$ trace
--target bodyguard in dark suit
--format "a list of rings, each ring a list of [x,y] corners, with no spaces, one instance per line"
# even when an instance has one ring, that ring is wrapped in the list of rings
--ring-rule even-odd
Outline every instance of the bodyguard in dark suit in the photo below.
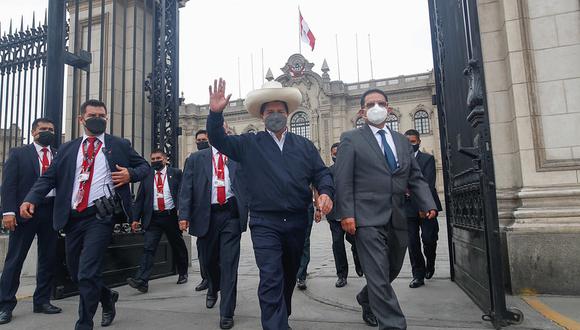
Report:
[[[427,219],[421,210],[415,197],[408,191],[405,201],[405,208],[408,221],[408,225],[409,245],[408,243],[409,257],[411,262],[413,278],[409,285],[413,289],[424,285],[424,278],[431,279],[435,270],[435,260],[439,228],[437,218]],[[438,211],[442,209],[440,200],[435,186],[436,182],[436,173],[435,158],[430,154],[421,152],[419,149],[421,141],[419,132],[413,129],[406,131],[405,135],[413,147],[414,155],[423,175],[429,186]],[[423,243],[424,255],[421,251],[421,239]]]
[[[198,237],[201,262],[205,270],[208,281],[208,289],[206,299],[206,308],[213,308],[217,300],[218,291],[220,294],[220,329],[231,329],[234,325],[234,313],[236,305],[237,287],[237,277],[240,252],[240,242],[241,234],[247,229],[248,210],[244,200],[244,186],[241,182],[239,164],[231,160],[214,148],[211,147],[191,154],[186,163],[180,196],[180,225],[181,229],[189,228],[189,234]]]
[[[3,167],[2,200],[3,224],[6,229],[10,230],[8,249],[0,282],[0,324],[11,322],[12,312],[17,303],[16,294],[19,286],[22,267],[35,236],[37,237],[38,256],[37,267],[36,289],[33,296],[33,312],[38,313],[53,314],[60,313],[61,309],[50,304],[50,298],[56,259],[57,232],[53,229],[52,224],[54,197],[54,190],[43,197],[34,217],[30,219],[23,219],[19,213],[19,207],[28,192],[38,177],[48,169],[56,151],[49,146],[54,142],[54,125],[52,121],[46,118],[38,118],[32,124],[32,135],[34,139],[33,143],[20,147],[12,149]]]
[[[260,281],[258,292],[260,302],[262,327],[266,329],[279,330],[288,328],[288,317],[291,313],[291,301],[304,244],[308,217],[308,207],[312,200],[311,184],[319,193],[317,206],[325,215],[332,209],[333,183],[329,171],[322,161],[313,143],[304,137],[289,132],[286,124],[289,114],[297,109],[303,99],[298,88],[288,87],[284,88],[279,82],[271,81],[264,84],[263,88],[249,93],[245,102],[246,108],[251,115],[264,120],[267,131],[237,135],[226,135],[223,128],[223,112],[229,102],[230,95],[225,98],[225,82],[221,79],[210,90],[210,113],[206,123],[211,145],[242,166],[244,182],[252,183],[247,185],[250,219],[249,223],[255,256],[260,273]]]
[[[145,231],[144,240],[144,252],[142,256],[140,266],[135,277],[127,279],[128,285],[144,293],[148,291],[148,283],[153,266],[156,251],[163,234],[165,234],[173,250],[178,276],[177,284],[187,283],[188,255],[187,248],[183,239],[181,230],[179,229],[177,213],[178,209],[178,203],[182,174],[181,170],[167,166],[167,154],[161,149],[155,149],[150,153],[151,163],[151,169],[149,174],[141,183],[134,205],[133,214],[135,219],[132,223],[132,229],[136,232],[140,219],[142,227]]]
[[[358,276],[363,276],[362,269],[356,250],[355,237],[347,233],[342,229],[340,219],[337,215],[336,211],[334,208],[326,217],[330,227],[332,238],[332,247],[337,275],[338,278],[335,284],[337,288],[343,287],[347,285],[347,281],[349,269],[344,240],[350,243],[355,265],[355,270]],[[334,143],[331,148],[331,156],[334,163],[336,160],[336,156],[338,151],[339,143]],[[333,177],[336,175],[336,165],[332,164],[329,169]]]
[[[408,187],[429,219],[434,218],[437,212],[430,190],[422,175],[411,146],[404,136],[389,129],[385,125],[388,114],[387,96],[382,90],[371,89],[361,96],[361,114],[366,120],[367,124],[357,129],[342,134],[336,165],[337,210],[343,229],[351,235],[355,235],[357,250],[366,279],[368,283],[357,296],[357,300],[363,308],[363,320],[369,325],[374,326],[378,325],[380,329],[406,329],[406,321],[390,283],[396,278],[400,271],[405,256],[407,240],[407,221],[404,208],[404,196]]]
[[[195,288],[195,291],[202,291],[207,290],[208,286],[208,281],[206,271],[204,266],[201,261],[201,257],[200,252],[201,249],[200,244],[200,240],[198,237],[196,240],[196,246],[200,271],[200,273],[202,280]],[[209,143],[209,139],[206,130],[202,129],[197,131],[195,136],[197,149],[199,151],[206,149],[210,147]],[[185,163],[184,168],[188,167]],[[187,164],[187,158],[186,161]]]
[[[37,180],[20,207],[20,215],[25,218],[31,218],[38,210],[48,192],[56,188],[56,195],[54,205],[54,230],[63,230],[66,235],[66,263],[72,279],[78,285],[80,293],[79,310],[79,319],[76,324],[76,329],[92,329],[94,316],[100,299],[103,309],[102,326],[110,326],[116,314],[115,303],[118,298],[118,293],[107,288],[103,283],[102,274],[103,261],[106,249],[111,240],[115,218],[132,219],[132,201],[129,183],[140,181],[149,173],[149,165],[131,146],[129,141],[104,133],[106,128],[107,110],[105,104],[96,100],[89,100],[80,106],[79,122],[84,128],[84,135],[62,145],[48,170]]]

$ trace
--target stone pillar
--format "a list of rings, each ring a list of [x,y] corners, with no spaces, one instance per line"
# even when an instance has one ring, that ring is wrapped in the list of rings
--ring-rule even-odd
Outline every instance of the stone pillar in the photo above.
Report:
[[[88,98],[86,94],[86,72],[67,66],[66,83],[66,98],[65,107],[66,111],[65,136],[66,141],[83,133],[77,121],[80,106],[87,98],[98,99],[100,88],[102,92],[101,100],[106,103],[109,111],[108,133],[132,140],[135,149],[147,158],[151,145],[151,107],[144,90],[144,81],[151,71],[152,61],[153,26],[152,1],[116,0],[105,0],[105,10],[101,14],[101,1],[95,0],[92,7],[91,40],[88,40],[89,20],[88,0],[81,0],[78,10],[79,26],[75,26],[76,18],[76,10],[73,3],[69,4],[68,11],[70,16],[69,51],[87,50],[90,41],[92,60],[90,67],[90,85]],[[101,47],[104,55],[102,66],[100,61]],[[102,72],[102,88],[99,79]],[[76,122],[73,133],[72,121]],[[74,47],[74,40],[77,40],[78,46]],[[103,25],[103,35],[100,33]],[[76,30],[78,34],[75,39]],[[77,76],[75,81],[75,70]]]
[[[580,3],[576,0],[543,1],[529,0],[479,0],[478,6],[494,157],[500,220],[505,242],[504,252],[509,268],[509,283],[514,294],[530,290],[542,293],[565,294],[580,294],[580,265],[577,261],[580,254],[580,129],[580,21]]]

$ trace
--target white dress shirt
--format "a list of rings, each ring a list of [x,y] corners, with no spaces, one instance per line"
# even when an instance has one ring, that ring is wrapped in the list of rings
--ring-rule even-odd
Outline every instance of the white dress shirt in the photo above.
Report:
[[[281,152],[282,150],[283,152],[283,147],[288,130],[287,128],[282,135],[281,139],[279,141],[275,133],[269,130],[267,130],[267,131],[274,140],[278,146]]]
[[[218,204],[217,192],[216,181],[218,179],[216,171],[219,163],[219,151],[212,146],[212,155],[213,159],[212,164],[212,172],[211,195],[211,204]],[[225,161],[227,156],[223,155],[222,156],[224,159],[224,176],[225,180],[226,200],[234,196],[233,192],[231,188],[231,182],[229,174],[229,170]]]
[[[385,136],[386,140],[394,155],[397,165],[399,167],[399,163],[396,146],[391,132],[389,128],[385,125],[383,129],[380,129],[371,125],[369,125],[370,128],[378,143],[380,148],[384,155],[384,147],[382,143],[382,139],[380,134],[379,133],[380,130],[384,130],[386,132]]]
[[[104,196],[110,196],[109,189],[106,188],[107,184],[110,188],[110,192],[114,192],[114,186],[111,175],[111,171],[104,153],[104,149],[106,149],[105,140],[105,135],[104,133],[96,137],[98,141],[100,141],[101,145],[94,161],[94,166],[87,207],[90,207],[94,205],[94,201]],[[75,210],[80,183],[79,179],[82,168],[83,158],[83,147],[85,140],[89,137],[85,134],[83,134],[83,138],[80,145],[77,156],[75,175],[71,204],[71,208]],[[95,147],[97,147],[97,141],[95,141]]]
[[[38,156],[39,168],[39,172],[41,176],[42,174],[42,159],[45,153],[41,150],[46,147],[40,145],[35,142],[33,143],[36,149]],[[53,155],[50,146],[47,146],[47,156],[49,160],[49,164],[51,164],[53,159]],[[48,197],[52,197],[56,196],[55,189],[53,189],[45,196]]]
[[[169,179],[167,176],[167,167],[165,166],[161,171],[161,179],[164,183],[163,187],[163,191],[165,210],[171,210],[175,208],[175,205],[171,193],[169,185]],[[157,189],[158,171],[155,171],[153,183],[153,209],[158,212],[159,208],[158,206]]]

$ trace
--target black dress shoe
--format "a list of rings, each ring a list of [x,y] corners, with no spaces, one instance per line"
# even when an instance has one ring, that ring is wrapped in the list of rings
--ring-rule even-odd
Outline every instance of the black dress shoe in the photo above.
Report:
[[[368,304],[364,304],[361,302],[361,298],[359,295],[361,294],[357,294],[356,298],[358,303],[362,308],[362,317],[365,324],[371,327],[378,327],[378,322],[376,318],[369,305]]]
[[[116,315],[116,309],[115,305],[118,300],[119,296],[119,293],[115,291],[111,290],[111,300],[109,304],[106,305],[108,306],[103,305],[102,319],[101,324],[102,327],[106,327],[111,325]]]
[[[53,314],[57,314],[62,312],[62,309],[53,305],[49,303],[45,303],[45,304],[38,305],[34,305],[33,310],[34,313]]]
[[[179,275],[177,283],[178,285],[180,284],[184,284],[188,282],[188,275],[186,274],[184,275]]]
[[[425,273],[425,278],[427,279],[431,279],[433,277],[434,273],[434,269],[432,270],[427,270],[426,275]]]
[[[297,283],[297,287],[298,289],[303,291],[304,290],[307,288],[306,281],[302,279],[298,279]]]
[[[221,317],[220,320],[220,328],[223,329],[229,329],[233,328],[234,324],[234,322],[233,318],[229,317]]]
[[[335,285],[337,288],[341,288],[347,285],[347,279],[342,277],[341,277],[336,281]]]
[[[0,324],[6,324],[10,322],[11,322],[12,316],[12,312],[10,311],[0,311]]]
[[[204,279],[195,287],[195,291],[203,291],[208,289],[208,280]]]
[[[148,291],[148,286],[143,280],[131,278],[127,278],[127,283],[133,288],[134,288],[143,293],[147,293]]]
[[[213,308],[215,305],[217,301],[217,296],[206,295],[206,307],[209,309]]]
[[[417,288],[425,285],[424,281],[423,279],[415,278],[410,282],[409,287],[412,288]]]

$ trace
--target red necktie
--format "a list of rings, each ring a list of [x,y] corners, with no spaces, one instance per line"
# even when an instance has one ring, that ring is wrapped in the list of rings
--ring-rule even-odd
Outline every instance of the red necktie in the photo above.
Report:
[[[219,157],[218,164],[217,178],[223,182],[224,183],[222,186],[218,186],[217,189],[217,200],[220,205],[222,205],[226,203],[226,197],[225,178],[224,165],[224,161],[223,157],[221,153],[218,153]]]
[[[50,164],[50,162],[48,158],[48,148],[45,147],[41,149],[43,151],[43,155],[42,160],[41,159],[42,165],[41,174],[44,174],[48,168]]]
[[[164,181],[162,180],[161,171],[157,171],[157,178],[156,183],[157,191],[157,195],[163,197],[157,197],[158,206],[158,210],[160,211],[164,211],[165,209],[165,204],[164,197],[162,196],[164,193]]]
[[[82,198],[75,209],[79,212],[84,211],[88,205],[88,201],[94,169],[95,151],[95,145],[96,137],[91,136],[85,140],[85,144],[89,144],[88,145],[86,153],[84,151],[84,146],[82,146],[83,150],[83,161],[82,166],[81,173],[89,173],[88,179],[80,182],[79,189],[79,194]]]

